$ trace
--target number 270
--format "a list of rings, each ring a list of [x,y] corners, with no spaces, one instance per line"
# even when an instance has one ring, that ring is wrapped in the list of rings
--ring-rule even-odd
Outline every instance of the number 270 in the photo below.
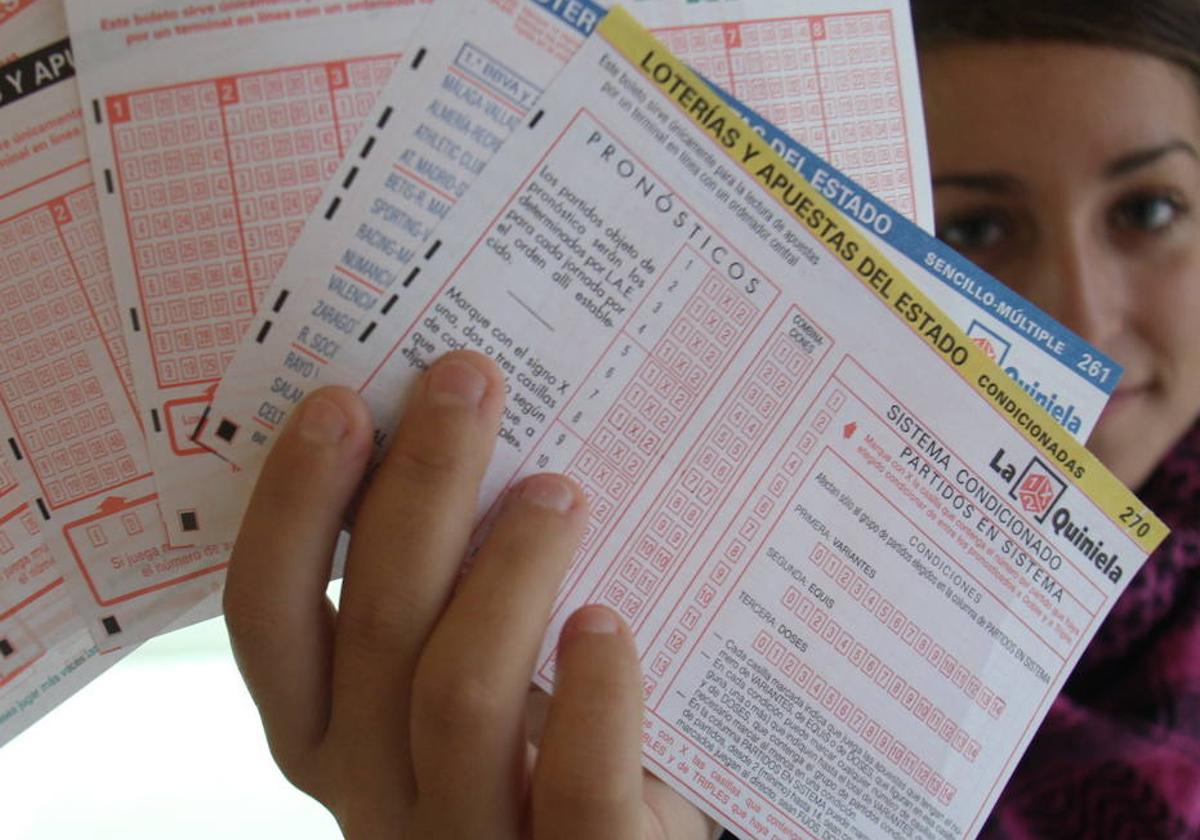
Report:
[[[1120,521],[1127,526],[1134,533],[1140,538],[1144,538],[1149,535],[1151,528],[1151,524],[1146,519],[1144,515],[1130,507],[1125,507],[1120,517]]]

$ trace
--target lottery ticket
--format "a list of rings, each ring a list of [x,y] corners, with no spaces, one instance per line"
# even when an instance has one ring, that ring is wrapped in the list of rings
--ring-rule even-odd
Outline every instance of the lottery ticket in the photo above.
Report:
[[[73,79],[73,61],[61,5],[55,0],[41,0],[0,26],[5,55],[12,46],[28,51],[3,66],[3,96],[0,101],[5,128],[0,135],[0,262],[0,433],[9,465],[37,521],[75,607],[103,650],[147,638],[214,589],[227,552],[223,546],[183,550],[170,550],[137,412],[87,158],[79,101]]]
[[[252,475],[288,408],[311,386],[336,383],[359,386],[386,345],[374,327],[419,280],[430,231],[468,187],[604,12],[588,2],[516,2],[479,4],[449,1],[435,9],[414,41],[413,61],[398,72],[356,147],[322,199],[319,210],[290,257],[218,390],[217,405],[197,439]],[[635,6],[637,14],[713,73],[892,196],[924,223],[929,223],[928,174],[911,26],[904,2],[735,2],[700,6],[680,0],[647,0]],[[861,131],[844,122],[854,112],[861,120]],[[237,524],[231,520],[213,536],[229,534]]]
[[[746,838],[972,837],[1092,634],[1166,529],[845,216],[628,14],[616,9],[605,18],[471,191],[449,214],[422,257],[421,277],[384,326],[392,346],[363,389],[385,446],[400,394],[429,362],[450,348],[471,347],[490,355],[508,376],[508,404],[482,504],[520,477],[542,470],[564,471],[584,487],[591,519],[556,603],[534,678],[543,688],[554,686],[554,640],[570,611],[584,603],[607,603],[627,620],[638,642],[644,678],[646,766],[736,833]]]
[[[353,3],[289,0],[227,13],[228,6],[171,0],[115,3],[72,2],[68,9],[106,238],[114,270],[121,328],[130,348],[141,412],[173,545],[220,543],[204,527],[217,513],[194,503],[194,488],[201,483],[220,490],[210,496],[217,508],[226,499],[238,497],[243,478],[192,440],[192,434],[267,287],[392,70],[408,34],[426,10],[429,1]]]
[[[656,0],[634,0],[628,9],[678,56],[714,86],[725,91],[787,135],[848,174],[901,215],[933,231],[932,196],[911,16],[907,0],[855,0],[832,3],[797,3],[790,0],[745,0],[709,4]]]

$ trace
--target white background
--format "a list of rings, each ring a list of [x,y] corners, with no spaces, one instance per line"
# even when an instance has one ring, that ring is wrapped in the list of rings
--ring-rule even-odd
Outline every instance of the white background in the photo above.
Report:
[[[332,840],[341,836],[332,817],[319,804],[292,788],[277,770],[268,753],[258,716],[232,659],[223,620],[215,619],[152,641],[122,661],[0,751],[0,801],[4,802],[0,832],[6,840],[89,840],[93,838],[175,840],[264,840]]]

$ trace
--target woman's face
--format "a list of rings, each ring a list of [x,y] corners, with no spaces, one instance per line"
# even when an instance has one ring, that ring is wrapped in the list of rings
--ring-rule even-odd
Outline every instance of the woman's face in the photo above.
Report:
[[[1044,43],[948,47],[929,51],[921,58],[939,236],[1122,364],[1126,371],[1089,444],[1093,450],[1127,485],[1138,486],[1200,413],[1200,93],[1188,73],[1154,57],[1097,47]]]

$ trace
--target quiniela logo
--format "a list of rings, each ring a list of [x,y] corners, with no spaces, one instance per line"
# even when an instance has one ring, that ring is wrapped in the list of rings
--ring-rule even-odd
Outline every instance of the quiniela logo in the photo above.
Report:
[[[997,334],[989,329],[978,321],[973,321],[966,333],[973,343],[990,359],[998,364],[1003,365],[1012,346]]]
[[[1050,467],[1036,457],[1029,463],[1020,477],[1010,488],[1009,495],[1020,503],[1022,509],[1034,516],[1037,522],[1044,523],[1049,513],[1067,489],[1066,482],[1056,476]]]
[[[1095,520],[1090,523],[1065,506],[1058,504],[1068,486],[1041,458],[1034,457],[1018,478],[1016,464],[1007,458],[1005,450],[999,449],[988,466],[1009,486],[1008,496],[1017,501],[1022,509],[1039,523],[1049,522],[1049,526],[1057,537],[1061,538],[1113,583],[1120,583],[1124,573],[1117,550],[1106,547],[1102,529],[1092,530]]]

